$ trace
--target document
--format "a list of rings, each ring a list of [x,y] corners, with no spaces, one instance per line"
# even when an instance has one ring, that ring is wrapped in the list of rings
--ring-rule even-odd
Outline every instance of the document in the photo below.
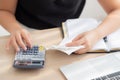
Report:
[[[97,19],[89,18],[79,18],[75,19],[69,19],[63,23],[63,27],[62,25],[63,30],[64,38],[59,45],[53,45],[55,46],[51,48],[54,49],[64,52],[69,55],[73,53],[71,52],[73,52],[79,49],[85,48],[84,46],[80,45],[81,46],[72,47],[68,47],[64,46],[66,45],[66,43],[70,42],[78,35],[84,32],[85,32],[89,31],[98,27],[98,25],[102,22],[100,21],[95,20]],[[120,29],[118,29],[118,30],[112,33],[104,38],[97,42],[94,46],[89,52],[108,52],[119,51],[120,49],[120,39],[119,35],[120,33]],[[70,51],[65,51],[68,50]]]

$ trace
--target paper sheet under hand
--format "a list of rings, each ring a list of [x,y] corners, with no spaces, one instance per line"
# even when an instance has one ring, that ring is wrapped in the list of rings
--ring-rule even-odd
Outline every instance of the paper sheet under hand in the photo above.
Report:
[[[72,41],[77,35],[82,33],[93,29],[97,27],[99,23],[98,24],[97,20],[93,19],[83,19],[79,18],[77,19],[70,19],[63,23],[63,31],[64,35],[66,35],[59,45],[56,45],[55,47],[55,45],[50,48],[51,49],[53,49],[61,51],[69,55],[74,52],[80,49],[85,48],[85,47],[81,45],[80,46],[76,46],[72,47],[74,46],[68,47],[65,46],[65,45],[70,42],[72,42]]]
[[[67,47],[63,45],[62,47],[62,45],[58,46],[54,46],[56,45],[53,46],[49,49],[53,49],[58,50],[65,53],[69,55],[78,50],[84,48],[84,46],[80,46],[72,47]]]
[[[81,49],[85,48],[85,47],[81,45],[80,46],[76,46],[72,47],[74,46],[69,47],[65,46],[65,45],[73,40],[73,38],[67,37],[65,37],[61,42],[59,45],[54,45],[49,48],[50,49],[56,50],[66,53],[68,55],[69,55],[78,50]]]

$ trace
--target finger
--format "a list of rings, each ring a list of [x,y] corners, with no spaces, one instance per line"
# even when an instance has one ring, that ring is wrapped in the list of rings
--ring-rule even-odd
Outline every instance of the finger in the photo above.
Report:
[[[75,54],[83,54],[87,52],[87,50],[88,49],[84,48],[80,50],[75,52]]]
[[[84,36],[83,34],[79,34],[79,35],[75,37],[72,41],[76,41],[80,39]]]
[[[85,53],[89,50],[87,46],[87,44],[82,45],[86,47],[79,50],[78,50],[74,53],[78,54],[82,54]]]
[[[20,50],[16,41],[15,36],[12,40],[12,44],[16,51],[19,51]]]
[[[76,41],[70,42],[72,43],[68,43],[65,45],[69,47],[70,46],[79,46],[85,43],[85,39],[83,38],[81,39]]]
[[[31,40],[31,38],[29,34],[25,33],[26,34],[22,34],[22,36],[26,43],[29,47],[32,47]]]
[[[25,51],[27,49],[24,42],[23,41],[20,34],[17,34],[15,38],[16,38],[17,42],[21,48],[22,47]]]
[[[28,34],[28,35],[30,42],[30,43],[25,42],[29,45],[28,46],[32,48],[32,38],[30,34]]]

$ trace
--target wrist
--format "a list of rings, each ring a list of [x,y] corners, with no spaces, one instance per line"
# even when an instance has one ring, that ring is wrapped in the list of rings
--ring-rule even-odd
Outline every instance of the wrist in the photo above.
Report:
[[[97,29],[94,29],[93,31],[96,36],[97,40],[99,40],[103,38],[104,36],[105,38],[105,35]]]
[[[100,39],[104,38],[106,35],[106,31],[105,30],[101,30],[99,27],[99,29],[97,28],[93,31],[95,31],[99,38]]]
[[[15,33],[14,32],[23,30],[23,29],[19,24],[13,23],[15,24],[11,24],[9,29],[7,30],[11,33]]]

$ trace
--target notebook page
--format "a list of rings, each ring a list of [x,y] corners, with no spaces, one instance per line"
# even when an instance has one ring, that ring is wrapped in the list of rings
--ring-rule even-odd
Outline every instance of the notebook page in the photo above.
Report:
[[[99,22],[95,19],[91,18],[79,18],[77,19],[70,19],[65,22],[65,26],[64,27],[67,32],[65,32],[68,36],[69,37],[65,37],[61,43],[58,45],[62,45],[72,41],[78,34],[91,30],[97,27],[101,22]],[[106,51],[107,49],[107,47],[103,39],[101,39],[101,40],[97,42],[97,44],[93,47],[91,51],[93,51],[93,52],[97,50],[101,50],[104,51],[102,50]]]
[[[95,28],[99,25],[97,21],[95,19],[89,18],[91,19],[87,18],[89,19],[85,18],[86,19],[82,18],[77,18],[79,19],[72,19],[68,20],[64,23],[66,23],[66,26],[64,26],[68,29],[67,30],[68,37],[74,37],[81,33],[91,30]]]
[[[120,62],[119,64],[120,60],[116,57],[117,55],[118,57],[120,54],[120,53],[113,53],[113,54],[109,54],[104,56],[93,58],[85,61],[79,62],[80,61],[64,66],[63,65],[60,69],[63,74],[64,74],[67,79],[68,80],[91,80],[91,79],[106,75],[112,73],[119,71],[120,71]],[[114,54],[115,54],[116,54],[115,56]],[[119,54],[118,56],[117,54]]]
[[[64,31],[62,32],[66,35],[64,35],[65,37],[61,42],[59,45],[55,45],[50,48],[53,49],[54,49],[64,52],[69,55],[73,52],[74,52],[80,49],[84,48],[84,46],[80,45],[81,46],[70,47],[66,47],[65,45],[70,42],[78,35],[81,33],[91,30],[97,27],[97,26],[101,23],[97,22],[97,20],[90,18],[79,18],[77,19],[70,19],[65,22],[64,21],[63,28]],[[93,50],[106,50],[107,47],[106,46],[103,40],[101,40],[93,47],[92,51],[96,52]]]
[[[91,50],[92,52],[93,50],[93,52],[98,50],[103,51],[107,51],[108,50],[106,45],[103,39],[102,39],[96,43]]]
[[[118,30],[114,32],[109,35],[108,34],[107,40],[108,38],[109,47],[110,45],[111,50],[114,49],[120,49],[120,29],[118,29]]]

